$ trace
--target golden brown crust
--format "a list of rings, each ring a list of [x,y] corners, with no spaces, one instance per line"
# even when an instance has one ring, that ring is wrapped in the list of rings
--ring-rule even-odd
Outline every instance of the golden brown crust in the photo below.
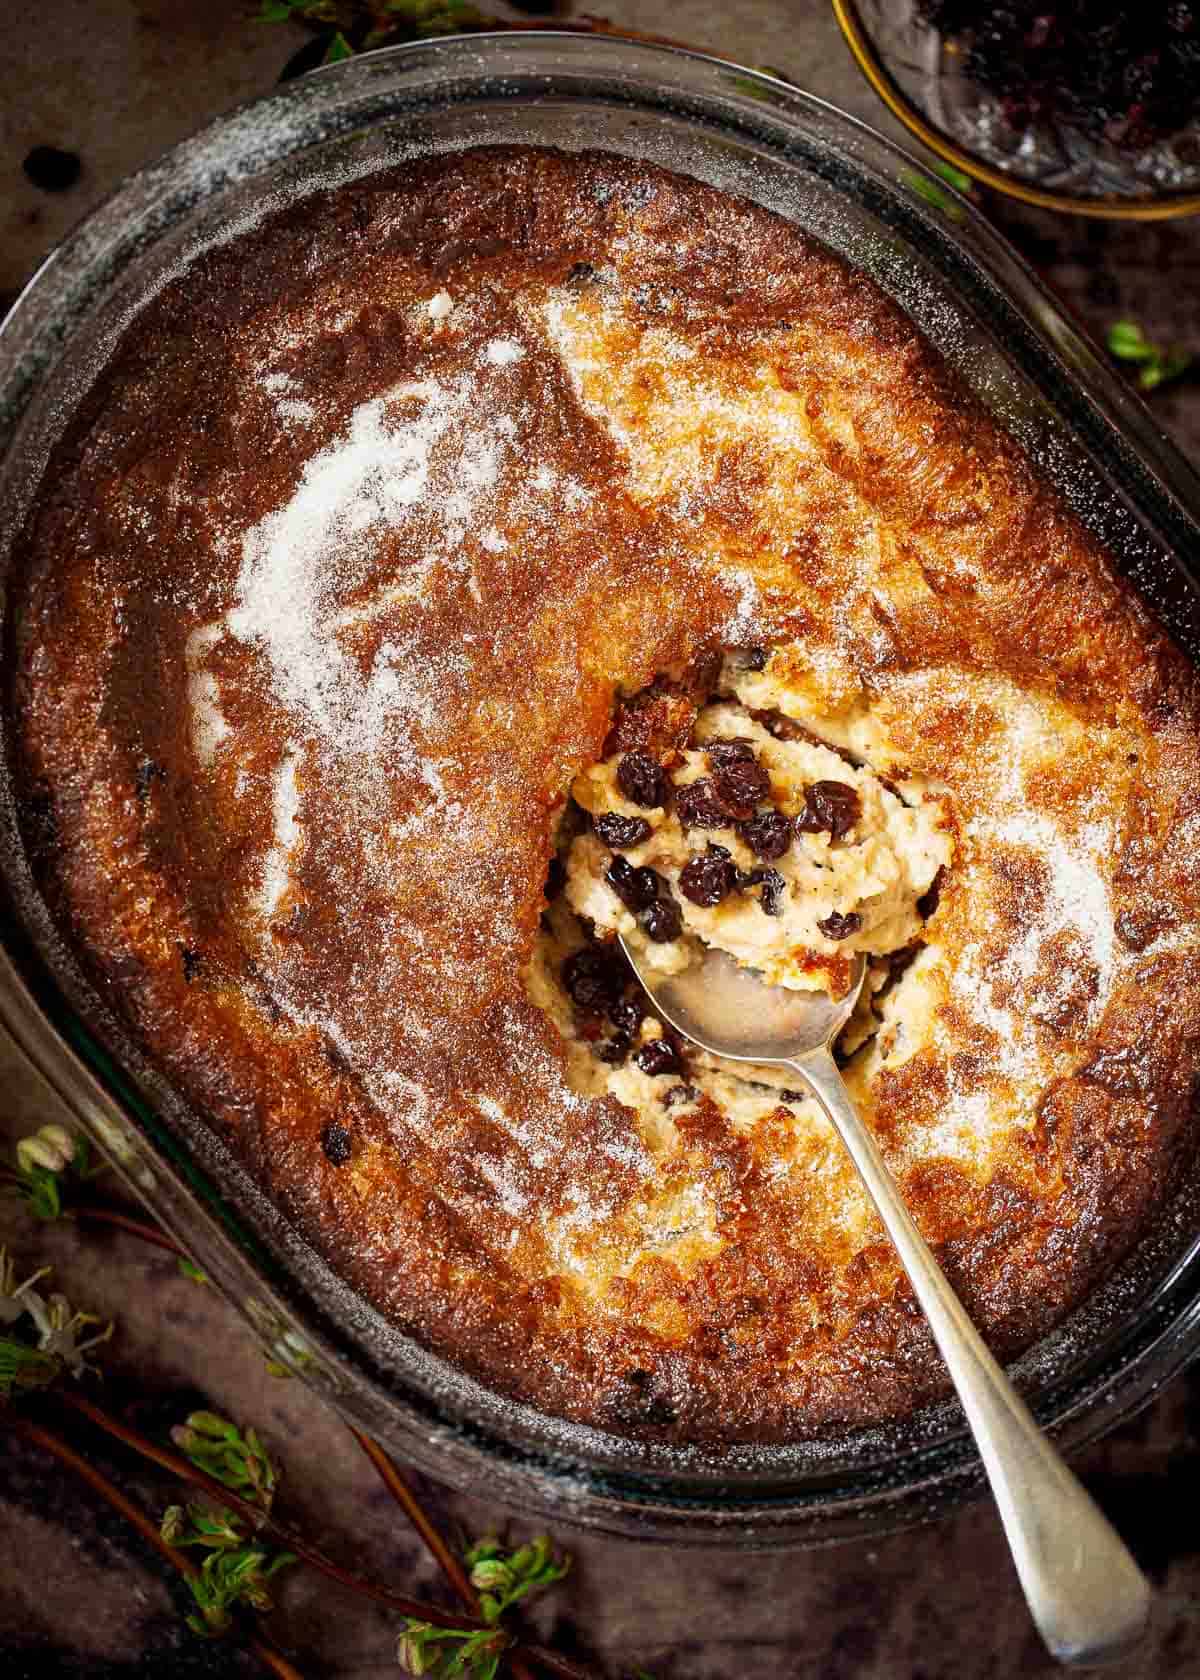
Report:
[[[743,1136],[707,1101],[678,1122],[677,1153],[655,1161],[626,1108],[572,1090],[561,1036],[524,991],[556,811],[576,770],[604,755],[617,685],[633,690],[725,643],[788,642],[824,652],[825,707],[876,708],[896,767],[950,787],[963,814],[962,870],[947,877],[930,934],[951,967],[965,949],[996,979],[991,1003],[1030,1019],[1030,1056],[1014,1074],[992,1026],[946,985],[928,1039],[907,1059],[861,1071],[859,1090],[925,1231],[996,1347],[1021,1348],[1079,1301],[1149,1223],[1186,1143],[1200,1016],[1200,751],[1197,675],[1109,570],[1103,555],[879,290],[785,223],[696,183],[612,158],[497,149],[426,162],[307,202],[199,263],[141,315],[46,481],[10,626],[26,832],[46,897],[115,1009],[347,1278],[396,1320],[500,1389],[602,1428],[681,1439],[776,1440],[899,1414],[943,1387],[928,1336],[879,1229],[834,1218],[834,1189],[771,1169],[788,1127],[784,1110]],[[475,381],[429,447],[436,504],[373,530],[366,559],[346,538],[334,581],[350,684],[391,672],[380,732],[363,748],[364,701],[302,731],[260,637],[229,629],[246,592],[245,536],[298,496],[307,464],[399,386],[451,392]],[[1036,847],[997,827],[986,845],[971,840],[972,800],[999,811],[996,755],[1016,695],[1062,733],[1019,792],[1056,840],[1099,822],[1113,837],[1099,947],[1052,914],[1056,887]],[[647,492],[636,444],[684,410],[654,334],[669,334],[724,402],[758,394],[797,446],[714,432],[687,482]],[[686,1266],[643,1249],[632,1267],[604,1260],[647,1197],[700,1185],[720,1240]],[[975,1095],[1008,1106],[985,1163],[941,1153],[932,1131],[942,1108]],[[476,447],[482,500],[447,538],[449,462]],[[198,751],[193,682],[202,667],[235,747]],[[259,916],[270,849],[299,831],[282,894]],[[300,829],[278,827],[278,767],[291,753]],[[606,349],[596,376],[563,365],[563,334]],[[320,1137],[332,1120],[351,1133],[351,1161],[328,1161]],[[443,288],[456,302],[452,328],[432,326],[424,302]],[[499,412],[511,430],[476,435]]]

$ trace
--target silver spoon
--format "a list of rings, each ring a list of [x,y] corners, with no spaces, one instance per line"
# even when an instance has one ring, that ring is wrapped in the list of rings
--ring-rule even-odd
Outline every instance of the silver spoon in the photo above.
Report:
[[[842,1140],[898,1253],[952,1379],[985,1468],[1032,1617],[1051,1654],[1061,1662],[1082,1665],[1116,1659],[1125,1654],[1145,1629],[1151,1589],[1120,1539],[1049,1441],[983,1342],[909,1214],[873,1137],[854,1107],[829,1048],[853,1011],[865,976],[865,959],[859,957],[849,994],[836,1002],[823,993],[772,987],[722,953],[709,948],[702,963],[675,975],[660,975],[640,965],[637,952],[621,941],[629,961],[664,1018],[700,1047],[725,1059],[787,1067],[820,1105]]]

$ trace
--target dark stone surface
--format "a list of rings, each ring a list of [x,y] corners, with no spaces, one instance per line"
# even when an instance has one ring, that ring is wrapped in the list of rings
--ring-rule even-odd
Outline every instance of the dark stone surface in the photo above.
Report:
[[[542,1633],[612,1677],[644,1669],[665,1680],[1008,1680],[1056,1673],[1032,1633],[992,1509],[983,1504],[932,1527],[873,1543],[799,1554],[694,1553],[563,1534],[577,1567],[532,1618]],[[238,0],[46,0],[7,19],[0,44],[0,307],[64,231],[121,176],[225,106],[269,87],[303,32],[252,25]],[[261,1430],[285,1466],[280,1508],[332,1555],[404,1591],[442,1593],[436,1574],[346,1430],[300,1383],[271,1378],[248,1332],[212,1292],[181,1277],[171,1259],[122,1236],[34,1226],[13,1203],[0,1203],[0,1235],[25,1261],[56,1263],[58,1287],[120,1323],[100,1397],[150,1430],[164,1429],[199,1399]],[[0,1673],[8,1680],[234,1677],[262,1672],[235,1644],[200,1641],[182,1625],[178,1584],[123,1524],[51,1462],[0,1431]],[[1145,1650],[1118,1671],[1128,1680],[1187,1680],[1200,1672],[1200,1372],[1180,1379],[1147,1412],[1085,1455],[1080,1468],[1161,1589]],[[1083,323],[1098,335],[1124,314],[1138,319],[1150,337],[1200,348],[1200,222],[1109,227],[996,204],[988,209]],[[893,127],[858,76],[821,2],[631,0],[602,8],[611,19],[689,39],[752,62],[777,64],[805,85],[886,129]],[[283,1577],[268,1631],[307,1677],[366,1680],[395,1675],[396,1618],[303,1569]],[[49,1093],[0,1046],[0,1132],[16,1136],[55,1114]],[[73,1425],[98,1462],[155,1514],[176,1495],[167,1478]],[[79,183],[50,199],[22,175],[22,159],[39,143],[78,152],[84,164]],[[478,1535],[501,1523],[525,1533],[480,1495],[469,1499],[426,1485],[429,1501],[449,1530]],[[1154,413],[1187,449],[1200,446],[1200,382],[1192,378],[1155,395]]]

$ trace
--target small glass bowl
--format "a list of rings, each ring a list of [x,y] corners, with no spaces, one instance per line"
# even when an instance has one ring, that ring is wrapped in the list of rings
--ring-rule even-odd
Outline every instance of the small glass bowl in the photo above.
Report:
[[[875,91],[904,126],[937,155],[972,178],[1023,202],[1080,215],[1117,220],[1158,220],[1200,213],[1200,117],[1180,132],[1141,150],[1094,140],[1069,124],[1050,120],[1020,128],[1007,121],[998,98],[966,77],[958,45],[922,19],[913,0],[833,0],[833,9],[851,51]]]

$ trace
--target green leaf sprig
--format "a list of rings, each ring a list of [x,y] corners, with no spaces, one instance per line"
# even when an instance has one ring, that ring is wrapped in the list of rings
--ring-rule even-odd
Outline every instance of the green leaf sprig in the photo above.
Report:
[[[276,1469],[261,1440],[252,1427],[242,1433],[234,1423],[212,1412],[198,1411],[189,1414],[184,1424],[171,1429],[171,1440],[193,1464],[266,1513],[271,1509],[278,1481]]]
[[[555,1557],[548,1537],[543,1535],[507,1555],[497,1538],[488,1537],[477,1542],[464,1554],[471,1582],[480,1592],[480,1614],[490,1624],[495,1624],[509,1608],[530,1594],[548,1588],[565,1577],[570,1570],[570,1559]]]
[[[929,168],[962,194],[969,196],[974,192],[974,182],[971,176],[951,163],[938,159],[930,160]]]
[[[500,1623],[504,1614],[519,1601],[560,1581],[569,1571],[571,1559],[554,1555],[549,1539],[542,1535],[508,1554],[497,1538],[490,1536],[474,1543],[464,1554],[470,1580],[479,1593],[480,1614],[489,1627],[482,1629],[453,1629],[409,1619],[398,1643],[398,1659],[407,1673],[439,1680],[495,1680],[505,1651],[514,1638]]]
[[[299,22],[319,31],[331,31],[322,63],[336,63],[358,52],[385,45],[479,30],[495,22],[466,0],[262,0],[254,21],[266,23]]]
[[[198,1575],[186,1578],[198,1610],[185,1618],[190,1629],[209,1638],[227,1632],[232,1625],[232,1609],[241,1604],[259,1612],[272,1609],[272,1600],[266,1585],[273,1575],[296,1561],[296,1555],[287,1551],[271,1553],[265,1546],[249,1538],[239,1519],[226,1509],[214,1511],[190,1502],[187,1506],[168,1506],[161,1523],[161,1537],[176,1548],[195,1547],[207,1550]]]
[[[1149,391],[1180,376],[1193,364],[1194,354],[1179,347],[1164,348],[1148,340],[1139,324],[1129,319],[1113,323],[1108,332],[1106,342],[1110,353],[1119,360],[1138,364],[1137,385],[1142,391]]]
[[[428,1676],[435,1680],[496,1680],[504,1654],[513,1642],[511,1634],[501,1628],[463,1630],[437,1627],[431,1624],[409,1619],[397,1643],[397,1659],[405,1673],[415,1676]]]
[[[38,1348],[12,1337],[0,1337],[0,1398],[10,1399],[18,1392],[50,1386],[61,1373],[61,1363],[51,1355]]]
[[[167,1507],[161,1523],[162,1538],[178,1548],[193,1547],[207,1551],[198,1575],[187,1581],[198,1610],[186,1618],[190,1628],[206,1636],[217,1636],[230,1629],[233,1609],[240,1604],[260,1612],[272,1608],[267,1584],[275,1574],[297,1560],[295,1553],[271,1551],[255,1536],[255,1523],[225,1508],[191,1503]],[[270,1511],[278,1481],[277,1470],[253,1428],[243,1432],[229,1420],[209,1411],[196,1411],[170,1433],[172,1440],[192,1463],[266,1514]]]
[[[267,23],[285,22],[295,18],[305,21],[315,21],[311,16],[318,8],[314,5],[308,4],[306,0],[261,0],[260,8],[251,21]]]

